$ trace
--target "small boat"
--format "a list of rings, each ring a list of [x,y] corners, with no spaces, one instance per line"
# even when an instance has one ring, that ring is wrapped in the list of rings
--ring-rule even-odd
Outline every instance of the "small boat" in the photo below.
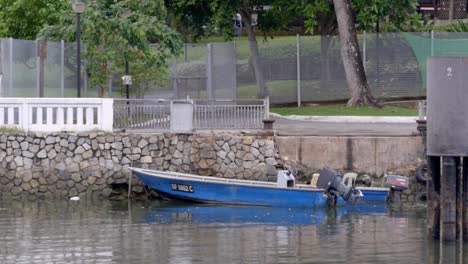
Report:
[[[329,168],[323,168],[317,181],[317,186],[295,183],[295,178],[289,170],[278,171],[277,182],[269,182],[222,178],[166,171],[161,171],[137,168],[130,168],[137,177],[146,185],[157,192],[163,197],[170,199],[177,199],[201,203],[239,205],[271,206],[280,207],[323,207],[329,205],[343,205],[347,203],[358,204],[381,204],[386,202],[389,192],[389,188],[344,186],[338,173]]]

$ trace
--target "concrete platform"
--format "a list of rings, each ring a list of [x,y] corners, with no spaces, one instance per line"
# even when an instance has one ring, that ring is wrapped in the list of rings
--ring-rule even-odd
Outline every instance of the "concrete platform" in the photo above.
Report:
[[[383,118],[379,117],[322,117],[318,118],[308,117],[299,118],[296,116],[293,118],[275,115],[271,118],[275,120],[273,128],[278,136],[308,136],[395,136],[419,136],[415,119],[411,117],[387,117]]]

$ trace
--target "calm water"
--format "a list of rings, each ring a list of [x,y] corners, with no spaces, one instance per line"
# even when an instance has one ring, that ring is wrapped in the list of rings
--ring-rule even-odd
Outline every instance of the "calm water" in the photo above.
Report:
[[[414,210],[407,212],[390,212],[386,207],[358,208],[341,208],[337,210],[302,210],[249,207],[221,207],[179,204],[167,202],[132,203],[130,208],[126,202],[92,202],[87,201],[71,202],[12,202],[0,201],[0,263],[378,263],[466,263],[468,259],[468,244],[462,245],[455,243],[442,246],[426,240],[424,210]]]

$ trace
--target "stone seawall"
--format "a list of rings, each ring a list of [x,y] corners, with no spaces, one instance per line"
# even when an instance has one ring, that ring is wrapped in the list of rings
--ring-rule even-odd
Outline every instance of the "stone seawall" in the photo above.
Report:
[[[278,156],[272,136],[258,136],[223,134],[196,134],[192,135],[160,134],[106,134],[88,133],[74,134],[60,133],[56,134],[29,133],[0,135],[0,195],[46,197],[99,196],[108,197],[112,192],[111,185],[127,183],[131,174],[129,167],[133,166],[145,168],[185,172],[231,178],[255,180],[268,180],[268,174],[274,179]],[[140,183],[133,177],[132,188],[133,192],[144,192]]]
[[[422,160],[422,145],[419,137],[284,137],[261,134],[252,135],[236,133],[198,133],[190,135],[182,134],[109,134],[87,133],[74,134],[64,133],[50,134],[38,133],[0,135],[0,196],[62,198],[75,196],[94,197],[109,197],[116,186],[126,187],[131,174],[129,167],[136,167],[183,172],[229,178],[270,181],[276,181],[276,168],[291,161],[297,162],[302,167],[297,178],[306,182],[311,175],[327,165],[342,172],[354,172],[358,174],[359,183],[375,186],[383,186],[383,174],[400,174],[411,178],[411,188],[404,192],[403,201],[412,203],[418,194],[424,191],[424,186],[416,181],[415,170]],[[134,176],[132,182],[132,192],[137,193],[145,193],[144,188]]]

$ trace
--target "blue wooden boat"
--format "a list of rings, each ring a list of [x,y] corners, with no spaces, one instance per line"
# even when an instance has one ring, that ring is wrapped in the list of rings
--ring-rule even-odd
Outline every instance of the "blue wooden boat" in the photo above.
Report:
[[[242,205],[270,206],[279,207],[323,207],[330,204],[330,193],[322,189],[311,185],[301,184],[295,184],[293,176],[284,171],[279,171],[277,182],[254,181],[248,180],[230,179],[173,172],[152,170],[137,168],[130,168],[133,172],[144,184],[153,189],[165,198],[183,200],[202,203]],[[362,187],[364,188],[357,188],[358,198],[352,203],[367,204],[385,203],[389,192],[389,188]],[[337,195],[334,204],[342,205],[346,204],[345,197]]]

